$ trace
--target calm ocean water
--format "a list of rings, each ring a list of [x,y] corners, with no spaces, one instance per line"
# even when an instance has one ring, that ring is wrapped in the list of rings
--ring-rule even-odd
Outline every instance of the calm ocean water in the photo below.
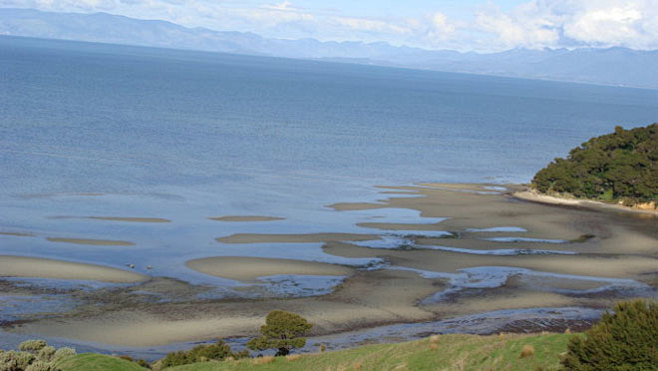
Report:
[[[231,247],[216,243],[213,238],[236,232],[334,231],[353,227],[353,221],[323,207],[331,202],[376,199],[374,184],[407,184],[420,181],[472,182],[528,182],[534,173],[552,159],[591,137],[612,131],[615,125],[632,127],[658,121],[658,95],[657,91],[281,59],[7,37],[0,39],[0,231],[34,233],[35,238],[0,237],[0,253],[57,257],[120,266],[134,258],[167,268],[168,273],[193,276],[179,264],[187,258],[230,253]],[[46,242],[51,236],[129,240],[137,246],[94,248]],[[211,222],[206,217],[235,214],[273,215],[287,217],[286,221],[252,225]],[[167,225],[148,225],[59,218],[87,216],[146,216],[172,219]],[[257,246],[240,252],[258,255],[274,254]]]

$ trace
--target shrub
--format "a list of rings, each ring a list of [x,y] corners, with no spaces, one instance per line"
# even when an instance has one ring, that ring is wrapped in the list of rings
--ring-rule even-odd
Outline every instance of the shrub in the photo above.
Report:
[[[269,313],[266,318],[266,324],[261,327],[261,337],[252,339],[247,343],[247,347],[253,350],[277,349],[276,356],[284,356],[290,353],[291,349],[303,347],[306,343],[306,339],[302,337],[312,328],[312,324],[302,317],[296,314],[280,310],[276,310]]]
[[[145,360],[144,359],[140,359],[135,362],[140,366],[144,368],[150,369],[151,367],[149,363]]]
[[[28,340],[19,344],[19,350],[36,354],[38,351],[47,346],[47,345],[46,341],[42,340]]]
[[[525,358],[534,356],[535,352],[535,350],[533,346],[531,345],[524,345],[520,353],[520,358]]]
[[[53,358],[54,361],[59,361],[65,358],[71,357],[76,355],[76,350],[72,348],[67,347],[63,347],[56,350],[54,355]]]
[[[55,366],[50,363],[39,360],[37,360],[25,368],[25,371],[58,371],[58,370]]]
[[[55,362],[68,357],[73,356],[77,353],[71,348],[64,348],[56,349],[52,346],[48,346],[46,342],[42,340],[28,340],[19,344],[20,351],[9,351],[5,352],[0,350],[0,371],[53,371],[58,370],[55,366]]]
[[[204,362],[212,360],[223,360],[229,357],[238,358],[244,357],[244,353],[239,353],[235,354],[231,352],[230,346],[220,339],[217,343],[210,345],[200,345],[193,348],[188,351],[180,351],[167,354],[165,358],[161,360],[160,364],[163,368],[199,362]]]
[[[45,346],[39,350],[37,354],[37,359],[44,362],[49,362],[53,359],[55,352],[56,354],[56,350],[54,347],[50,346]]]
[[[0,371],[20,371],[24,370],[36,359],[34,355],[30,353],[26,352],[17,352],[12,350],[7,352],[0,353]]]
[[[600,321],[582,336],[576,335],[569,340],[568,351],[562,362],[566,369],[587,371],[592,370],[655,370],[658,363],[658,302],[639,299],[618,303],[614,308],[614,313],[605,313]]]

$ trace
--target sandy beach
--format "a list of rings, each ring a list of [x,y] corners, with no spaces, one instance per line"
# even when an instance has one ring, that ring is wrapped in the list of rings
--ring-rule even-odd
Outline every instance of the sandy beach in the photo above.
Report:
[[[330,275],[341,276],[351,275],[355,270],[346,267],[330,264],[288,259],[276,259],[256,258],[234,257],[216,257],[191,260],[185,264],[190,268],[196,270],[205,274],[242,281],[256,281],[259,277],[294,274],[297,275],[313,275],[326,276]]]
[[[539,193],[532,190],[526,190],[513,193],[515,197],[528,201],[556,205],[578,206],[583,207],[603,209],[607,209],[658,216],[658,210],[654,208],[653,210],[634,207],[630,207],[618,204],[607,203],[598,201],[590,200],[574,199],[557,197]]]

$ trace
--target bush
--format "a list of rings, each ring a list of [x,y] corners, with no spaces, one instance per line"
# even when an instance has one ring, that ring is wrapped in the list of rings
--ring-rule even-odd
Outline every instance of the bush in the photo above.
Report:
[[[28,340],[19,344],[19,350],[26,352],[29,352],[35,354],[43,348],[47,346],[47,345],[46,341],[42,340]]]
[[[635,370],[656,370],[658,363],[658,302],[639,299],[620,302],[615,306],[613,314],[605,313],[600,321],[582,335],[575,335],[569,342],[567,354],[562,362],[566,369],[587,371],[592,370],[626,371]]]
[[[58,370],[55,366],[50,363],[38,360],[26,367],[24,371],[58,371]]]
[[[57,350],[53,346],[48,346],[46,342],[42,340],[28,340],[19,344],[20,351],[9,351],[5,352],[0,350],[0,371],[56,371],[55,363],[61,359],[76,355],[76,351],[71,348],[61,348]]]
[[[36,359],[34,355],[30,353],[26,352],[17,352],[12,350],[7,352],[0,353],[0,371],[22,371],[26,369]]]
[[[56,353],[56,349],[54,347],[50,346],[45,346],[39,350],[37,354],[37,359],[44,362],[49,362],[54,359],[53,358],[55,353]]]
[[[71,357],[76,355],[76,350],[72,348],[67,347],[63,347],[56,350],[54,356],[53,355],[53,360],[57,362],[65,358]]]
[[[266,319],[266,324],[261,327],[261,337],[252,339],[247,343],[247,347],[253,350],[277,349],[276,356],[284,356],[290,353],[291,349],[303,347],[306,343],[306,339],[302,337],[312,328],[312,324],[302,317],[296,314],[279,310],[276,310],[269,313]]]
[[[204,362],[213,360],[216,361],[223,360],[229,357],[238,358],[244,357],[244,353],[232,353],[230,346],[220,339],[217,343],[210,345],[200,345],[193,348],[188,351],[180,351],[167,354],[165,358],[161,360],[160,364],[163,368],[187,364],[199,362]]]

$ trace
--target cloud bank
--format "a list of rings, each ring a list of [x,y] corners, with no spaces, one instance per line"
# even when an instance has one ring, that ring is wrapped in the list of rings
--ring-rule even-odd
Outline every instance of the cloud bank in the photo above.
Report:
[[[294,39],[311,37],[324,41],[362,41],[366,42],[385,41],[395,45],[406,45],[431,49],[449,49],[484,52],[521,48],[535,49],[550,48],[610,47],[616,46],[642,50],[658,50],[658,0],[535,0],[523,2],[513,7],[503,8],[491,2],[463,6],[458,17],[445,12],[439,1],[427,9],[417,9],[416,16],[394,16],[383,14],[382,9],[369,9],[368,14],[348,12],[337,7],[329,9],[322,5],[301,7],[292,1],[254,3],[250,1],[222,0],[0,0],[0,7],[32,8],[46,11],[65,12],[104,12],[142,19],[161,19],[191,27],[204,27],[216,30],[229,30],[254,32],[266,37]]]

